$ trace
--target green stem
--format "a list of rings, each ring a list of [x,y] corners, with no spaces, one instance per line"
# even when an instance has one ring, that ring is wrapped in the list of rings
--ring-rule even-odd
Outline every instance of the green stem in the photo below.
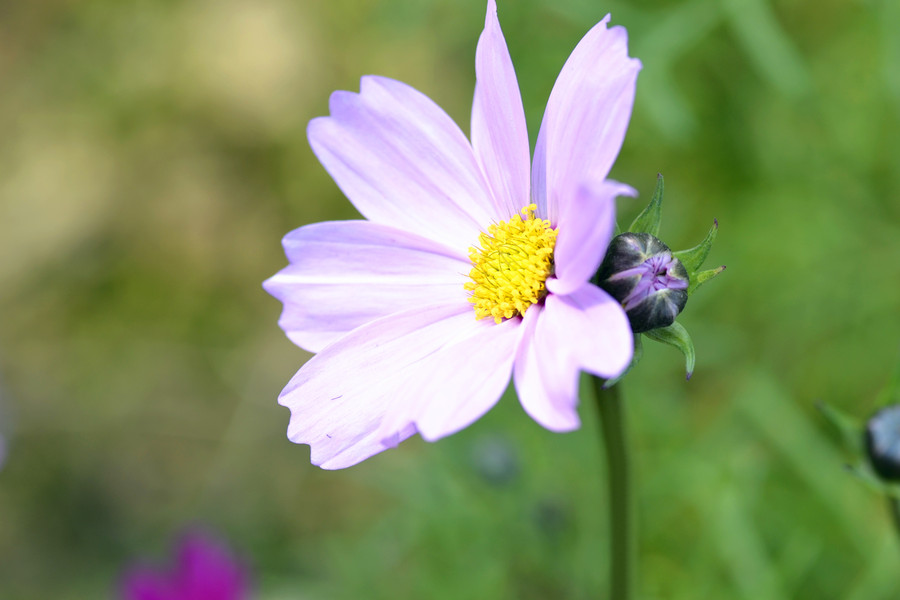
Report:
[[[633,513],[631,505],[631,494],[630,467],[626,436],[624,408],[617,384],[607,390],[603,388],[604,380],[592,376],[605,450],[607,466],[611,545],[610,568],[610,600],[627,600],[631,599],[634,577],[634,545],[632,541],[634,533]]]

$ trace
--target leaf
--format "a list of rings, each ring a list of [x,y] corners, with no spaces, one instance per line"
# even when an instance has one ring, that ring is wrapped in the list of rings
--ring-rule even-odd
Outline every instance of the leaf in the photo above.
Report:
[[[685,267],[691,275],[692,279],[695,273],[706,259],[717,235],[718,227],[718,221],[714,219],[714,223],[709,231],[705,239],[698,245],[690,249],[672,253]]]
[[[856,457],[860,459],[864,456],[863,439],[863,423],[858,419],[845,413],[823,401],[818,401],[815,406],[833,428],[839,435],[847,446],[852,449]]]
[[[727,268],[723,265],[715,269],[705,270],[691,275],[688,291],[689,296],[693,294],[703,283],[712,279],[725,270]]]
[[[664,188],[664,180],[662,175],[658,174],[657,184],[650,202],[646,208],[637,216],[628,229],[628,231],[638,233],[648,233],[657,238],[661,220],[661,206],[663,198]]]
[[[759,74],[781,93],[793,98],[800,97],[812,88],[812,79],[809,68],[791,37],[779,22],[775,11],[767,0],[728,0],[722,3],[722,8],[737,44],[746,54],[750,64],[755,67]]]
[[[847,470],[855,476],[871,490],[891,498],[900,500],[900,487],[896,484],[886,482],[879,478],[866,463],[862,462],[856,465],[846,465]]]
[[[685,357],[686,361],[686,374],[688,381],[691,377],[694,370],[696,357],[693,343],[686,329],[676,321],[671,325],[667,327],[650,330],[643,333],[652,339],[675,347],[681,351]]]

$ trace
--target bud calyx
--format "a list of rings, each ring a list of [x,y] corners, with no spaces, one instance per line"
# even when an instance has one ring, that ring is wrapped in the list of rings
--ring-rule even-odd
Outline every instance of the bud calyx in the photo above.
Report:
[[[599,285],[622,304],[631,323],[633,331],[637,333],[671,325],[686,304],[688,296],[689,276],[687,270],[664,243],[648,233],[635,233],[627,232],[613,239],[598,273]]]
[[[705,238],[695,247],[680,251],[673,251],[656,237],[660,229],[664,184],[663,175],[658,175],[656,188],[650,202],[634,220],[625,232],[613,239],[596,275],[595,283],[622,304],[635,335],[635,353],[632,366],[641,358],[641,333],[652,340],[673,346],[682,352],[685,358],[687,379],[691,377],[695,363],[695,353],[693,343],[687,331],[676,319],[685,306],[688,298],[702,285],[724,271],[724,266],[708,270],[699,270],[709,253],[718,231],[718,221],[714,222]],[[622,378],[610,380],[605,385],[610,388]]]

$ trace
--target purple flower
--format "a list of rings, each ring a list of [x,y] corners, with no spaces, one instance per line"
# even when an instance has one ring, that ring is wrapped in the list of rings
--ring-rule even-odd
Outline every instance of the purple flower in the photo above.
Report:
[[[134,567],[125,575],[122,586],[122,599],[127,600],[242,600],[250,597],[247,570],[229,552],[225,546],[205,535],[197,532],[193,532],[186,535],[178,546],[176,564],[170,572],[163,572],[144,566]]]
[[[293,342],[317,354],[298,371],[278,399],[291,410],[288,438],[311,446],[311,462],[329,470],[351,466],[417,433],[431,442],[468,426],[495,405],[512,376],[523,408],[541,425],[556,432],[577,429],[578,371],[614,378],[630,364],[634,341],[623,307],[590,281],[601,261],[614,228],[615,196],[636,194],[630,187],[605,179],[621,147],[631,113],[640,62],[627,56],[627,33],[622,27],[607,28],[608,16],[586,34],[564,65],[548,102],[531,165],[523,107],[513,66],[497,18],[495,0],[489,0],[484,30],[476,51],[476,83],[469,140],[443,110],[421,93],[398,81],[372,76],[362,78],[359,94],[339,90],[330,96],[330,116],[312,120],[307,130],[312,149],[343,192],[367,220],[317,223],[292,231],[283,241],[290,265],[264,283],[265,289],[285,304],[279,324]]]

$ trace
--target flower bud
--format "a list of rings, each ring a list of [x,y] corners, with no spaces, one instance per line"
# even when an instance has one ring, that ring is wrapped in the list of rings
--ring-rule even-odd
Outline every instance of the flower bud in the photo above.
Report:
[[[866,450],[873,469],[884,481],[900,482],[900,405],[896,404],[882,409],[873,415],[867,423],[865,435],[866,441]]]
[[[634,332],[639,333],[671,325],[687,303],[690,279],[687,270],[664,243],[648,233],[636,233],[628,232],[615,237],[611,242],[598,272],[599,286],[621,303],[629,319]]]

